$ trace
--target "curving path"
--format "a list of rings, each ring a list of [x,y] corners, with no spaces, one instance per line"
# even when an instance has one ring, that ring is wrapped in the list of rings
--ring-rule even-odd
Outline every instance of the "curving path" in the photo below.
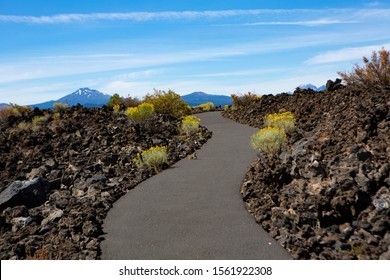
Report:
[[[249,144],[249,137],[258,130],[224,118],[218,111],[199,115],[203,125],[213,132],[213,137],[197,152],[198,160],[183,159],[167,170],[145,181],[118,200],[108,214],[104,223],[105,240],[101,243],[102,259],[251,259],[290,259],[290,255],[258,225],[246,209],[239,190],[246,170],[256,155]]]

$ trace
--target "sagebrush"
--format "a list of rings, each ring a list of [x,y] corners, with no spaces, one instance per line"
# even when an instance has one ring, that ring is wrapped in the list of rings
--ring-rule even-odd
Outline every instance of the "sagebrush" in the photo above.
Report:
[[[167,92],[160,90],[155,90],[154,94],[145,96],[144,101],[148,103],[153,104],[155,109],[156,113],[161,114],[168,114],[177,117],[188,115],[191,111],[191,107],[182,99],[180,95],[171,90]]]
[[[363,62],[364,66],[355,65],[354,69],[350,72],[338,72],[348,87],[355,89],[363,90],[371,87],[376,88],[383,90],[390,88],[390,52],[384,49],[377,52],[373,51],[370,61],[367,57],[363,57]]]
[[[139,123],[143,121],[152,117],[155,111],[154,106],[153,104],[147,103],[142,103],[136,107],[130,107],[125,111],[125,115],[126,115],[135,123]]]
[[[243,95],[231,94],[232,102],[234,107],[238,109],[240,109],[244,108],[257,101],[262,98],[261,97],[250,92],[247,92],[249,93]]]
[[[267,127],[260,130],[255,134],[251,136],[250,142],[254,150],[267,154],[272,155],[278,153],[287,141],[286,135],[284,131],[278,128],[274,127]]]
[[[295,120],[296,122],[294,115],[290,112],[284,112],[282,113],[278,113],[268,114],[264,117],[263,124],[264,122],[264,127],[273,127],[278,128],[285,132],[287,134],[291,134],[295,129]]]
[[[187,116],[182,120],[181,125],[181,132],[189,136],[196,134],[199,130],[200,121],[201,121],[198,117],[194,116]]]
[[[200,104],[198,107],[204,111],[209,111],[215,107],[214,103],[212,102],[208,102],[204,104]]]
[[[148,166],[153,167],[157,174],[161,171],[161,165],[166,162],[167,162],[167,147],[165,146],[156,146],[149,148],[149,149],[137,154],[137,157],[133,159],[134,163],[136,164],[138,168],[143,168],[141,167]]]

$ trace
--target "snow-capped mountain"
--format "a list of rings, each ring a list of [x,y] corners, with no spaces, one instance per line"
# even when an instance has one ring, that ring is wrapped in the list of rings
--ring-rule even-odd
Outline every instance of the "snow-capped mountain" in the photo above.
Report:
[[[317,92],[322,91],[323,91],[327,88],[325,87],[327,86],[323,85],[319,87],[318,87],[314,85],[309,83],[310,84],[303,84],[299,85],[296,89],[298,88],[301,89],[310,89]],[[290,94],[294,93],[295,89],[290,91],[289,92]]]
[[[302,84],[298,86],[298,88],[303,89],[311,89],[315,91],[319,90],[318,89],[315,85],[308,83],[310,84]]]
[[[44,109],[52,108],[54,103],[60,102],[62,103],[66,103],[70,106],[74,106],[80,104],[86,107],[100,107],[106,104],[110,100],[111,96],[103,93],[99,91],[87,88],[80,88],[80,89],[57,100],[54,100],[38,104],[32,105],[30,106],[39,108]]]

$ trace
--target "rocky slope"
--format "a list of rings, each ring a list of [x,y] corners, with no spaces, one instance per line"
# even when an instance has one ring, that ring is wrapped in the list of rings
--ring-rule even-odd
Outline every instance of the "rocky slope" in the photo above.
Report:
[[[141,125],[134,125],[123,115],[114,113],[106,108],[100,109],[88,109],[81,107],[74,107],[64,111],[60,116],[51,111],[43,111],[36,109],[24,118],[11,117],[1,126],[0,143],[0,229],[0,259],[98,259],[100,254],[99,243],[104,237],[101,226],[106,214],[116,200],[140,182],[154,174],[153,168],[138,169],[133,161],[137,153],[152,146],[168,145],[168,163],[164,168],[191,153],[207,141],[211,134],[203,127],[197,135],[190,138],[180,135],[178,128],[180,120],[166,115],[159,115]],[[34,127],[29,127],[18,125],[23,121],[30,123],[34,116],[46,115],[44,119]]]
[[[374,89],[363,92],[342,88],[331,92],[316,92],[309,90],[298,90],[292,95],[285,94],[264,96],[242,110],[229,110],[223,113],[225,117],[260,128],[262,127],[262,118],[268,113],[283,111],[290,111],[295,115],[297,122],[297,129],[289,138],[289,145],[280,155],[270,158],[262,157],[254,161],[247,172],[241,190],[245,202],[258,223],[286,248],[297,259],[390,259],[390,90],[383,92]]]

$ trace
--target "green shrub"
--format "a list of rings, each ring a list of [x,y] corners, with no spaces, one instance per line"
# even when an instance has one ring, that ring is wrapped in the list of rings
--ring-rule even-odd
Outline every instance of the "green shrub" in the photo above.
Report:
[[[162,170],[160,168],[163,163],[167,162],[167,147],[165,146],[156,146],[137,154],[137,157],[133,160],[139,169],[140,168],[144,167],[145,165],[148,166],[153,167],[157,174],[158,173]]]
[[[106,104],[110,107],[114,107],[116,105],[120,105],[120,106],[124,103],[123,100],[122,96],[121,98],[119,94],[115,93],[110,99],[108,103]]]
[[[187,116],[182,120],[181,127],[181,131],[185,134],[189,136],[193,135],[199,131],[200,120],[198,117],[194,116]]]
[[[54,103],[53,105],[54,111],[59,112],[57,113],[62,113],[68,108],[68,104],[66,103],[56,102],[58,103]]]
[[[267,114],[264,118],[264,127],[273,127],[278,128],[285,132],[287,134],[291,134],[295,129],[295,119],[294,115],[290,112],[285,112],[281,113]]]
[[[156,113],[161,114],[168,114],[176,117],[180,117],[186,115],[188,115],[191,111],[191,109],[185,101],[180,98],[182,97],[174,92],[175,91],[170,90],[167,92],[159,90],[155,90],[154,95],[148,95],[144,98],[144,102],[153,104],[155,109]]]
[[[45,123],[47,120],[47,116],[35,116],[32,121],[32,128],[33,130],[37,130],[39,129],[41,124]]]
[[[338,73],[349,87],[356,89],[366,89],[372,87],[376,87],[382,89],[382,90],[390,87],[390,51],[386,51],[385,49],[381,49],[378,53],[374,51],[371,56],[371,62],[367,57],[363,57],[364,68],[356,64],[352,72],[340,72]]]
[[[143,103],[136,107],[131,107],[126,110],[125,113],[133,122],[138,123],[142,122],[143,121],[152,117],[155,111],[154,106],[153,104],[149,103]]]
[[[202,104],[201,103],[198,107],[202,109],[204,111],[209,111],[214,108],[214,103],[212,102],[207,102],[209,103]]]
[[[278,153],[286,142],[287,138],[285,133],[281,129],[274,127],[267,127],[260,130],[255,134],[251,136],[250,142],[253,148],[258,152],[262,152],[268,154],[274,154]]]

